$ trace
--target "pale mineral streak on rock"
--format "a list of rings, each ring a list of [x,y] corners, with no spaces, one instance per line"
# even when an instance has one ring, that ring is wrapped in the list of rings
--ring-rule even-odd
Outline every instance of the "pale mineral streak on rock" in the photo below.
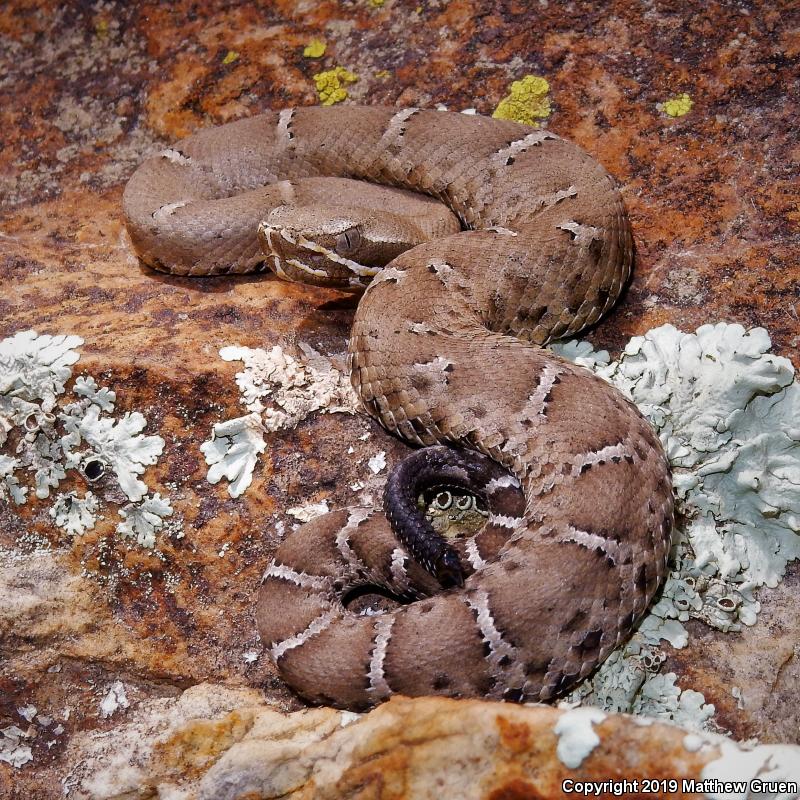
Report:
[[[100,595],[95,586],[69,570],[60,562],[57,554],[45,551],[0,560],[0,629],[6,641],[16,637],[54,647],[60,639],[76,639],[94,627],[98,620],[96,601]]]
[[[154,673],[174,666],[173,659],[181,660],[181,647],[177,653],[166,656],[158,651],[158,644],[137,637],[134,631],[116,621],[103,588],[94,581],[70,569],[63,554],[57,551],[42,550],[27,554],[10,554],[0,550],[0,649],[4,655],[0,662],[7,669],[26,667],[43,671],[57,665],[61,658],[105,664],[111,668],[127,669],[132,664],[151,659]]]
[[[67,797],[76,800],[105,800],[137,796],[191,800],[226,800],[390,798],[440,798],[563,797],[563,780],[610,781],[619,780],[621,757],[628,781],[666,774],[678,781],[718,775],[730,759],[740,759],[736,774],[754,776],[768,764],[771,779],[796,780],[800,755],[798,746],[763,746],[748,750],[720,736],[688,736],[681,728],[656,721],[644,727],[630,717],[583,709],[557,709],[541,705],[523,706],[484,701],[435,698],[395,698],[362,716],[323,707],[286,714],[266,704],[258,691],[201,684],[186,690],[179,698],[149,700],[129,715],[127,722],[110,731],[79,734],[68,748]],[[561,750],[568,739],[586,741],[581,733],[588,727],[593,736],[590,746],[568,747],[576,759],[564,758]]]

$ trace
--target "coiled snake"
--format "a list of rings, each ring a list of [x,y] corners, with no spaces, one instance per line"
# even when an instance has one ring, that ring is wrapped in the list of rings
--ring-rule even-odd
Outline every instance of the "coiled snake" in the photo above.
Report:
[[[521,700],[551,700],[583,678],[628,635],[665,576],[674,510],[667,461],[655,433],[630,402],[604,381],[541,348],[553,338],[574,334],[595,321],[615,302],[632,267],[632,238],[620,195],[608,173],[578,147],[546,131],[478,116],[424,110],[345,106],[284,110],[205,130],[143,162],[123,194],[126,223],[136,251],[147,264],[174,273],[200,275],[245,272],[268,266],[286,278],[362,292],[348,345],[352,383],[368,413],[412,445],[425,446],[391,474],[386,493],[387,514],[365,507],[333,512],[307,524],[284,540],[265,575],[255,612],[261,636],[285,681],[309,700],[360,709],[396,693],[474,695]],[[446,541],[431,531],[415,501],[419,491],[436,484],[466,488],[483,498],[490,516],[479,534],[460,541]],[[396,598],[398,606],[378,614],[357,614],[347,607],[349,597],[371,585]]]

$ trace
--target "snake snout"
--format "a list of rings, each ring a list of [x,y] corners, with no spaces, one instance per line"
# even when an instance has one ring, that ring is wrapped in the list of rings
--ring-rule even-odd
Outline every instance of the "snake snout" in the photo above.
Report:
[[[458,554],[449,547],[437,561],[435,567],[435,576],[443,588],[447,589],[452,588],[460,588],[464,586],[464,575]]]
[[[259,242],[263,252],[268,258],[268,265],[280,276],[288,279],[289,277],[284,271],[283,266],[285,259],[284,250],[282,244],[284,240],[281,234],[281,229],[265,221],[259,224],[258,233]]]
[[[269,219],[259,225],[258,234],[260,245],[267,258],[267,262],[277,275],[287,280],[317,285],[336,285],[336,277],[332,272],[325,258],[305,247],[302,235],[286,226],[272,223]]]

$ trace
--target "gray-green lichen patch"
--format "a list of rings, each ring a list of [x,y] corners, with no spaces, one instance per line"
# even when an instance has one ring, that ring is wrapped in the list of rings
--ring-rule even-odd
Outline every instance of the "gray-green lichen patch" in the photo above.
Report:
[[[266,443],[263,437],[265,432],[260,414],[253,412],[244,416],[213,425],[212,438],[201,445],[201,449],[210,468],[207,475],[207,480],[214,485],[224,477],[229,483],[228,491],[231,497],[238,497],[247,489],[251,482],[258,455],[265,451]]]
[[[686,727],[703,729],[711,723],[715,709],[713,704],[706,703],[702,693],[689,689],[681,689],[676,685],[677,675],[673,672],[662,674],[658,672],[665,658],[655,646],[645,644],[638,633],[607,659],[589,680],[580,685],[568,698],[568,702],[578,702],[613,712],[632,713],[675,723]]]
[[[146,548],[151,548],[155,546],[156,533],[164,524],[164,520],[174,513],[168,498],[162,498],[157,492],[152,495],[145,496],[139,504],[128,504],[119,510],[119,514],[124,520],[117,525],[116,531],[125,538],[135,539],[138,544]]]
[[[554,345],[554,351],[597,372],[629,396],[656,428],[670,458],[681,523],[674,540],[672,570],[660,596],[632,639],[572,695],[608,709],[641,712],[703,727],[714,711],[699,693],[676,688],[674,674],[657,675],[660,658],[657,648],[662,638],[678,648],[686,646],[689,636],[683,623],[694,617],[725,633],[755,624],[760,606],[754,594],[759,586],[776,586],[788,562],[800,555],[800,393],[790,360],[769,353],[770,337],[760,327],[747,332],[741,325],[720,323],[700,327],[695,334],[687,334],[667,325],[630,340],[619,360],[611,362],[605,352],[595,352],[587,342]]]
[[[148,486],[140,477],[149,465],[155,464],[165,447],[162,437],[142,434],[148,422],[139,411],[115,416],[116,393],[106,387],[99,387],[92,376],[78,376],[68,393],[67,385],[72,375],[72,367],[79,359],[78,347],[84,343],[80,337],[40,335],[34,331],[24,331],[0,341],[0,500],[9,500],[18,506],[52,499],[47,513],[57,527],[72,537],[93,529],[100,515],[110,507],[117,508],[122,519],[116,530],[146,547],[154,546],[155,532],[172,512],[168,500],[148,495]],[[127,502],[121,509],[112,492],[99,493],[88,489],[82,494],[76,489],[57,492],[63,481],[82,480],[86,484],[108,487],[110,481]]]
[[[84,497],[80,497],[75,490],[58,494],[48,513],[59,528],[71,535],[80,535],[93,528],[95,524],[99,507],[99,501],[89,489]]]

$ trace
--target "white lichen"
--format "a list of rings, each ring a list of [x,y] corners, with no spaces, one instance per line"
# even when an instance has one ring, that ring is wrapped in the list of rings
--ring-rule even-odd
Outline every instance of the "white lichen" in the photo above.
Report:
[[[101,411],[108,413],[113,412],[116,399],[116,393],[106,387],[99,387],[93,377],[89,376],[79,376],[76,380],[72,390],[79,396],[87,398],[91,403],[99,407]]]
[[[223,477],[229,481],[228,491],[231,497],[238,497],[245,491],[252,481],[253,470],[257,460],[257,456],[265,450],[266,444],[264,437],[265,429],[260,416],[256,411],[245,416],[215,424],[212,430],[212,438],[203,443],[200,448],[210,468],[206,479],[214,485]]]
[[[0,760],[9,764],[13,767],[18,768],[33,760],[32,750],[30,746],[25,744],[23,740],[28,738],[28,734],[16,725],[12,725],[0,730]]]
[[[598,708],[587,707],[573,709],[565,712],[560,716],[553,730],[559,740],[556,751],[558,759],[566,766],[571,769],[577,769],[600,742],[600,738],[592,726],[605,720],[606,714]]]
[[[116,680],[110,687],[100,704],[100,714],[104,719],[112,716],[119,708],[126,709],[130,706],[124,685],[120,680]]]
[[[329,512],[329,508],[326,500],[316,503],[311,503],[301,506],[289,508],[286,513],[303,523],[308,522],[320,516]]]
[[[775,586],[790,560],[800,557],[800,389],[794,381],[794,368],[787,359],[769,354],[770,340],[763,328],[747,331],[740,325],[722,323],[700,327],[695,334],[686,334],[667,324],[630,341],[619,359],[610,363],[607,352],[595,353],[587,342],[554,345],[553,350],[597,372],[631,398],[656,428],[670,459],[680,518],[686,522],[675,534],[670,574],[658,599],[629,643],[616,653],[571,696],[609,709],[647,713],[702,729],[715,710],[699,693],[675,687],[675,674],[657,675],[657,646],[663,639],[678,649],[688,644],[688,633],[683,623],[694,617],[721,631],[737,631],[756,622],[760,606],[753,592],[760,586]]]
[[[147,423],[142,413],[134,412],[113,418],[117,394],[107,387],[100,387],[92,376],[78,376],[71,387],[75,400],[64,403],[73,365],[80,359],[76,348],[84,342],[80,337],[39,335],[36,331],[24,331],[0,341],[0,500],[9,499],[20,506],[34,499],[46,500],[67,477],[92,482],[103,478],[106,485],[111,475],[130,501],[139,502],[149,489],[139,477],[163,453],[164,439],[141,434]],[[82,494],[73,489],[56,494],[48,513],[55,525],[71,536],[80,535],[94,527],[104,504],[113,503],[92,490]]]
[[[386,468],[386,455],[385,451],[380,451],[368,460],[368,466],[371,472],[376,475]]]
[[[56,525],[72,535],[80,535],[95,527],[99,502],[90,490],[81,499],[74,490],[66,493],[59,494],[49,512]]]
[[[230,483],[228,490],[232,498],[241,495],[251,483],[253,470],[258,456],[266,449],[264,434],[294,427],[313,412],[328,413],[341,412],[356,413],[357,401],[347,377],[325,357],[306,345],[300,344],[305,360],[300,362],[277,345],[269,351],[236,346],[224,347],[219,354],[226,361],[241,360],[246,367],[235,376],[241,395],[241,401],[250,414],[214,425],[211,439],[203,443],[201,449],[209,466],[208,481],[215,484],[224,476]]]
[[[118,524],[116,529],[123,537],[135,539],[137,543],[143,547],[151,549],[155,546],[156,533],[164,524],[165,518],[173,515],[173,510],[168,499],[162,499],[159,493],[155,493],[151,496],[145,496],[138,504],[129,504],[120,509],[119,513],[123,520]]]
[[[300,344],[306,358],[304,362],[300,362],[277,346],[268,351],[243,347],[225,347],[220,352],[221,357],[226,361],[242,360],[246,368],[235,376],[242,396],[242,402],[250,412],[259,412],[267,410],[265,401],[280,409],[285,416],[278,416],[274,424],[265,426],[271,431],[293,427],[315,410],[326,413],[343,412],[355,413],[357,400],[346,376],[332,365],[331,361],[306,345]]]

